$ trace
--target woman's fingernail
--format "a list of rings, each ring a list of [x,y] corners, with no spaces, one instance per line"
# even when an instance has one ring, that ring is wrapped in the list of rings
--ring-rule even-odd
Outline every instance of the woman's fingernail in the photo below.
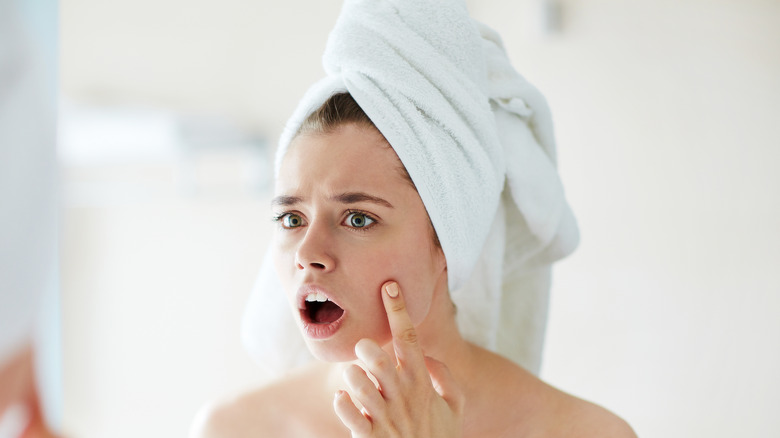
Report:
[[[399,289],[397,283],[394,282],[389,284],[386,287],[386,291],[388,295],[392,298],[396,298],[397,297],[399,293]]]
[[[335,394],[334,399],[337,399],[343,395],[344,391],[342,390],[337,390]]]

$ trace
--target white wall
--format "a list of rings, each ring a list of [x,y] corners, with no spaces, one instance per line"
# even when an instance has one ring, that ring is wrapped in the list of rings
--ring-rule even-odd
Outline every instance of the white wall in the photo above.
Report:
[[[71,204],[65,211],[62,261],[65,383],[64,422],[70,437],[155,437],[184,436],[196,410],[205,402],[259,381],[261,377],[242,349],[239,338],[239,317],[266,246],[270,217],[267,210],[268,199],[245,196],[218,197],[212,196],[188,197],[176,195],[165,168],[133,168],[133,184],[145,184],[149,190],[145,195],[109,201]],[[102,183],[111,179],[98,175],[87,175],[82,171],[69,172],[69,178]],[[114,174],[123,170],[112,168]]]
[[[562,33],[544,37],[529,30],[535,26],[535,2],[470,1],[472,13],[501,32],[516,67],[548,96],[556,120],[561,171],[582,232],[582,247],[556,269],[543,377],[560,388],[604,405],[626,418],[641,436],[691,437],[772,436],[780,432],[780,375],[780,274],[780,175],[772,169],[780,159],[780,26],[780,3],[767,0],[731,1],[678,0],[634,1],[602,0],[563,1]],[[202,401],[260,380],[238,343],[238,320],[267,239],[267,200],[247,195],[180,197],[167,167],[143,168],[136,166],[102,169],[66,168],[67,187],[116,179],[150,188],[144,195],[66,207],[63,246],[65,377],[65,422],[75,437],[150,436],[151,424],[161,437],[185,433],[190,417]],[[305,88],[322,74],[319,58],[340,2],[329,0],[266,2],[245,0],[104,2],[93,0],[62,0],[62,88],[65,95],[81,101],[156,104],[186,111],[223,114],[273,140]]]
[[[780,432],[780,420],[773,412],[780,404],[780,320],[776,317],[780,308],[780,177],[773,167],[780,157],[780,80],[780,4],[768,2],[601,2],[572,3],[566,36],[530,52],[527,72],[550,97],[558,127],[562,173],[583,233],[582,247],[557,272],[543,375],[560,386],[604,404],[627,418],[643,436],[772,436]],[[523,59],[521,44],[515,60]]]

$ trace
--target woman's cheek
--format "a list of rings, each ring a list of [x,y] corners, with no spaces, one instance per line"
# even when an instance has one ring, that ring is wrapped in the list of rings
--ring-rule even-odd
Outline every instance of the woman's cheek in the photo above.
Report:
[[[370,267],[365,267],[373,273],[377,287],[378,303],[384,313],[384,306],[381,300],[381,286],[390,279],[398,282],[405,299],[407,310],[414,325],[419,325],[426,317],[430,308],[433,290],[430,273],[425,270],[426,263],[421,263],[417,257],[410,257],[408,252],[388,251],[375,254],[379,257],[371,257],[364,259],[370,263]]]
[[[404,295],[407,311],[414,326],[420,325],[427,315],[430,309],[432,293],[432,290],[430,291],[425,288],[419,287],[422,285],[407,284],[405,287],[403,282],[398,282]]]

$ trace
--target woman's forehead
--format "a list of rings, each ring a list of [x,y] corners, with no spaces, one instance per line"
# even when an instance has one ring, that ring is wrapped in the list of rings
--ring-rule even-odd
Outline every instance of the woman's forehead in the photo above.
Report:
[[[405,183],[398,172],[401,163],[394,151],[387,143],[378,131],[349,124],[329,133],[300,135],[292,142],[281,164],[276,183],[276,194],[289,194],[293,192],[307,192],[315,190],[330,191],[354,191],[372,187],[378,190],[386,190]]]

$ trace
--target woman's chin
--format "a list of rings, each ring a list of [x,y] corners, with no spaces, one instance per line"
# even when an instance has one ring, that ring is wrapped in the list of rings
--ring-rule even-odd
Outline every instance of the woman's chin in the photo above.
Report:
[[[347,362],[356,360],[355,345],[362,338],[371,338],[381,346],[392,340],[389,326],[384,326],[377,324],[368,324],[363,321],[353,321],[346,313],[335,321],[319,323],[303,317],[298,320],[300,331],[311,354],[319,360],[327,362]]]
[[[349,362],[357,359],[355,352],[355,346],[360,339],[365,338],[369,338],[373,340],[383,347],[392,340],[388,330],[386,336],[379,334],[375,336],[368,335],[357,337],[343,337],[335,336],[331,338],[322,340],[308,338],[304,337],[309,351],[315,358],[321,361],[334,363],[337,362]]]
[[[311,354],[318,360],[326,362],[348,362],[356,359],[354,348],[356,342],[346,343],[337,342],[334,340],[318,340],[306,339],[307,346]]]

